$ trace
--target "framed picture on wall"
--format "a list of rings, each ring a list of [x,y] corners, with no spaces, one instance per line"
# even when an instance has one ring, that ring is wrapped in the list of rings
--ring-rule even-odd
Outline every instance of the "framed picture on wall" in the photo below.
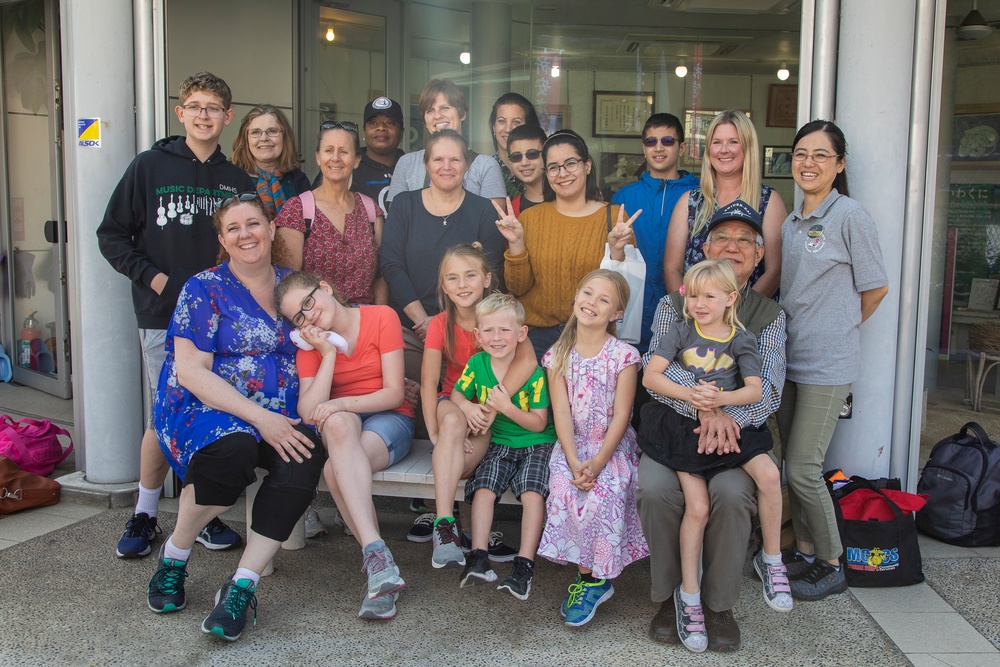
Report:
[[[593,137],[604,137],[635,138],[641,136],[643,124],[653,112],[655,98],[653,92],[628,92],[594,91],[594,114]]]
[[[767,127],[777,127],[792,128],[796,127],[797,111],[797,84],[771,84],[769,88],[768,107],[766,123]]]
[[[546,134],[550,135],[557,130],[570,127],[570,109],[569,105],[549,105],[546,110],[538,109],[539,124]]]
[[[711,110],[702,110],[686,110],[684,115],[686,148],[681,160],[681,167],[694,171],[699,169],[707,145],[707,131],[712,122],[723,109]],[[750,110],[743,109],[748,118],[752,115]]]
[[[609,153],[601,154],[599,166],[599,184],[611,194],[638,179],[636,175],[645,162],[645,156],[641,153]]]
[[[1000,162],[1000,105],[986,104],[982,105],[956,105],[953,126],[953,135],[951,151],[952,167],[961,169],[996,168]]]
[[[763,149],[762,172],[763,179],[787,179],[792,178],[792,146],[765,146]]]

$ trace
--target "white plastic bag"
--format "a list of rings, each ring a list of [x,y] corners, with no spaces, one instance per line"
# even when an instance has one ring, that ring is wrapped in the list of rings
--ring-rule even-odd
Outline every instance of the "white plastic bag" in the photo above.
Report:
[[[646,265],[641,253],[634,245],[629,244],[625,246],[625,261],[618,261],[611,259],[610,247],[606,244],[604,257],[599,268],[612,270],[624,276],[628,283],[630,290],[629,301],[622,318],[617,325],[618,338],[630,344],[636,344],[640,342],[641,335],[646,269]]]

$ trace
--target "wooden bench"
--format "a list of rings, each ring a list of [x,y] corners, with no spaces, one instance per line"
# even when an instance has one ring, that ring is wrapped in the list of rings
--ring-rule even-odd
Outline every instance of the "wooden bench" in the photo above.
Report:
[[[435,494],[432,466],[432,443],[428,440],[415,440],[407,456],[387,468],[372,475],[372,496],[433,499]],[[305,547],[305,537],[304,516],[300,518],[291,535],[281,546],[287,550],[297,550]],[[252,522],[252,511],[253,501],[266,472],[258,468],[258,479],[246,490],[246,523],[248,530]],[[509,488],[498,501],[505,504],[520,504]],[[461,480],[456,488],[455,499],[461,502],[465,497],[465,480]],[[319,483],[319,491],[326,493],[330,493],[322,476]]]

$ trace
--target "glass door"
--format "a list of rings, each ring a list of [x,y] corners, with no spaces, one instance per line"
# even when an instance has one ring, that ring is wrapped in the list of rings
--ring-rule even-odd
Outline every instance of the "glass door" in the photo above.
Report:
[[[66,223],[63,212],[62,135],[60,84],[58,0],[27,0],[0,7],[0,26],[3,80],[0,108],[4,146],[0,154],[0,173],[4,175],[0,200],[0,243],[3,256],[3,344],[13,366],[13,380],[63,398],[71,397],[68,310],[66,296]]]

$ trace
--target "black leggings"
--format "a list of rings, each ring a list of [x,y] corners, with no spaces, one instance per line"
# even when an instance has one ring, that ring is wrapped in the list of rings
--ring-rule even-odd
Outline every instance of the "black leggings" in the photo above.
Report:
[[[245,489],[256,480],[255,468],[260,467],[267,469],[269,473],[265,478],[257,495],[252,510],[252,531],[280,542],[288,539],[294,526],[311,502],[327,456],[325,449],[313,428],[299,424],[295,429],[308,436],[313,445],[312,458],[286,463],[269,444],[247,433],[235,433],[222,437],[199,450],[191,457],[184,482],[194,487],[196,505],[232,506]]]

